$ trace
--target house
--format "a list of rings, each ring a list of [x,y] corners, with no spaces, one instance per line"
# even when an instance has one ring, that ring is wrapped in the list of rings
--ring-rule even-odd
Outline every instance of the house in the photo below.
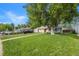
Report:
[[[74,17],[72,22],[71,23],[72,28],[78,35],[79,33],[79,17]]]
[[[34,32],[46,33],[50,32],[49,28],[46,26],[40,26],[42,27],[38,27],[34,29]]]
[[[67,23],[63,23],[57,24],[59,25],[55,27],[54,30],[55,33],[61,33],[65,32],[63,33],[73,32],[74,31],[71,26],[71,23],[65,22]]]
[[[61,26],[56,27],[59,28],[60,28],[58,31],[60,31],[61,28],[62,27],[62,31],[66,33],[69,32],[73,32],[79,34],[79,17],[73,17],[72,21],[69,23],[68,22],[61,24]]]
[[[67,22],[63,24],[62,31],[66,33],[69,32],[73,32],[74,31],[71,26],[71,25],[72,24]]]

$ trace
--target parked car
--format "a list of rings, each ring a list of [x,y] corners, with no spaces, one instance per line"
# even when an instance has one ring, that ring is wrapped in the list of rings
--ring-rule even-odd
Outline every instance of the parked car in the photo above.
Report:
[[[33,30],[31,29],[24,29],[23,31],[24,35],[26,33],[33,33]]]
[[[16,34],[22,33],[23,32],[19,29],[18,29],[13,32]]]
[[[0,32],[0,36],[4,33]]]
[[[3,34],[3,32],[0,32],[0,34]]]
[[[5,31],[4,34],[6,35],[13,34],[12,31]]]

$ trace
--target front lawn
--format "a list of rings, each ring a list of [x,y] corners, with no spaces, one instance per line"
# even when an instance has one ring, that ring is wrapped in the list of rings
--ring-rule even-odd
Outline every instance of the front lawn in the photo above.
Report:
[[[7,41],[3,42],[3,47],[4,55],[7,56],[61,56],[59,55],[63,56],[67,56],[71,55],[76,56],[74,55],[79,55],[79,40],[74,37],[66,35],[58,35],[58,34],[53,36],[49,34],[40,34],[38,35],[32,36],[19,39]]]

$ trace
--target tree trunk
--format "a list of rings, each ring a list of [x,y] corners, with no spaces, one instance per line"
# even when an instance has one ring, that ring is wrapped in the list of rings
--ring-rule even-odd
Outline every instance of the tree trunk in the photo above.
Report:
[[[51,35],[54,35],[55,34],[52,26],[51,28]]]
[[[60,33],[63,34],[63,27],[61,27]]]

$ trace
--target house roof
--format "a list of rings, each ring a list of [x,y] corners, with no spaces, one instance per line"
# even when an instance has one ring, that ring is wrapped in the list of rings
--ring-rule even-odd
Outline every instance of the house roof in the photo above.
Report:
[[[46,26],[42,26],[40,27],[35,28],[37,29],[48,29],[48,27]]]

